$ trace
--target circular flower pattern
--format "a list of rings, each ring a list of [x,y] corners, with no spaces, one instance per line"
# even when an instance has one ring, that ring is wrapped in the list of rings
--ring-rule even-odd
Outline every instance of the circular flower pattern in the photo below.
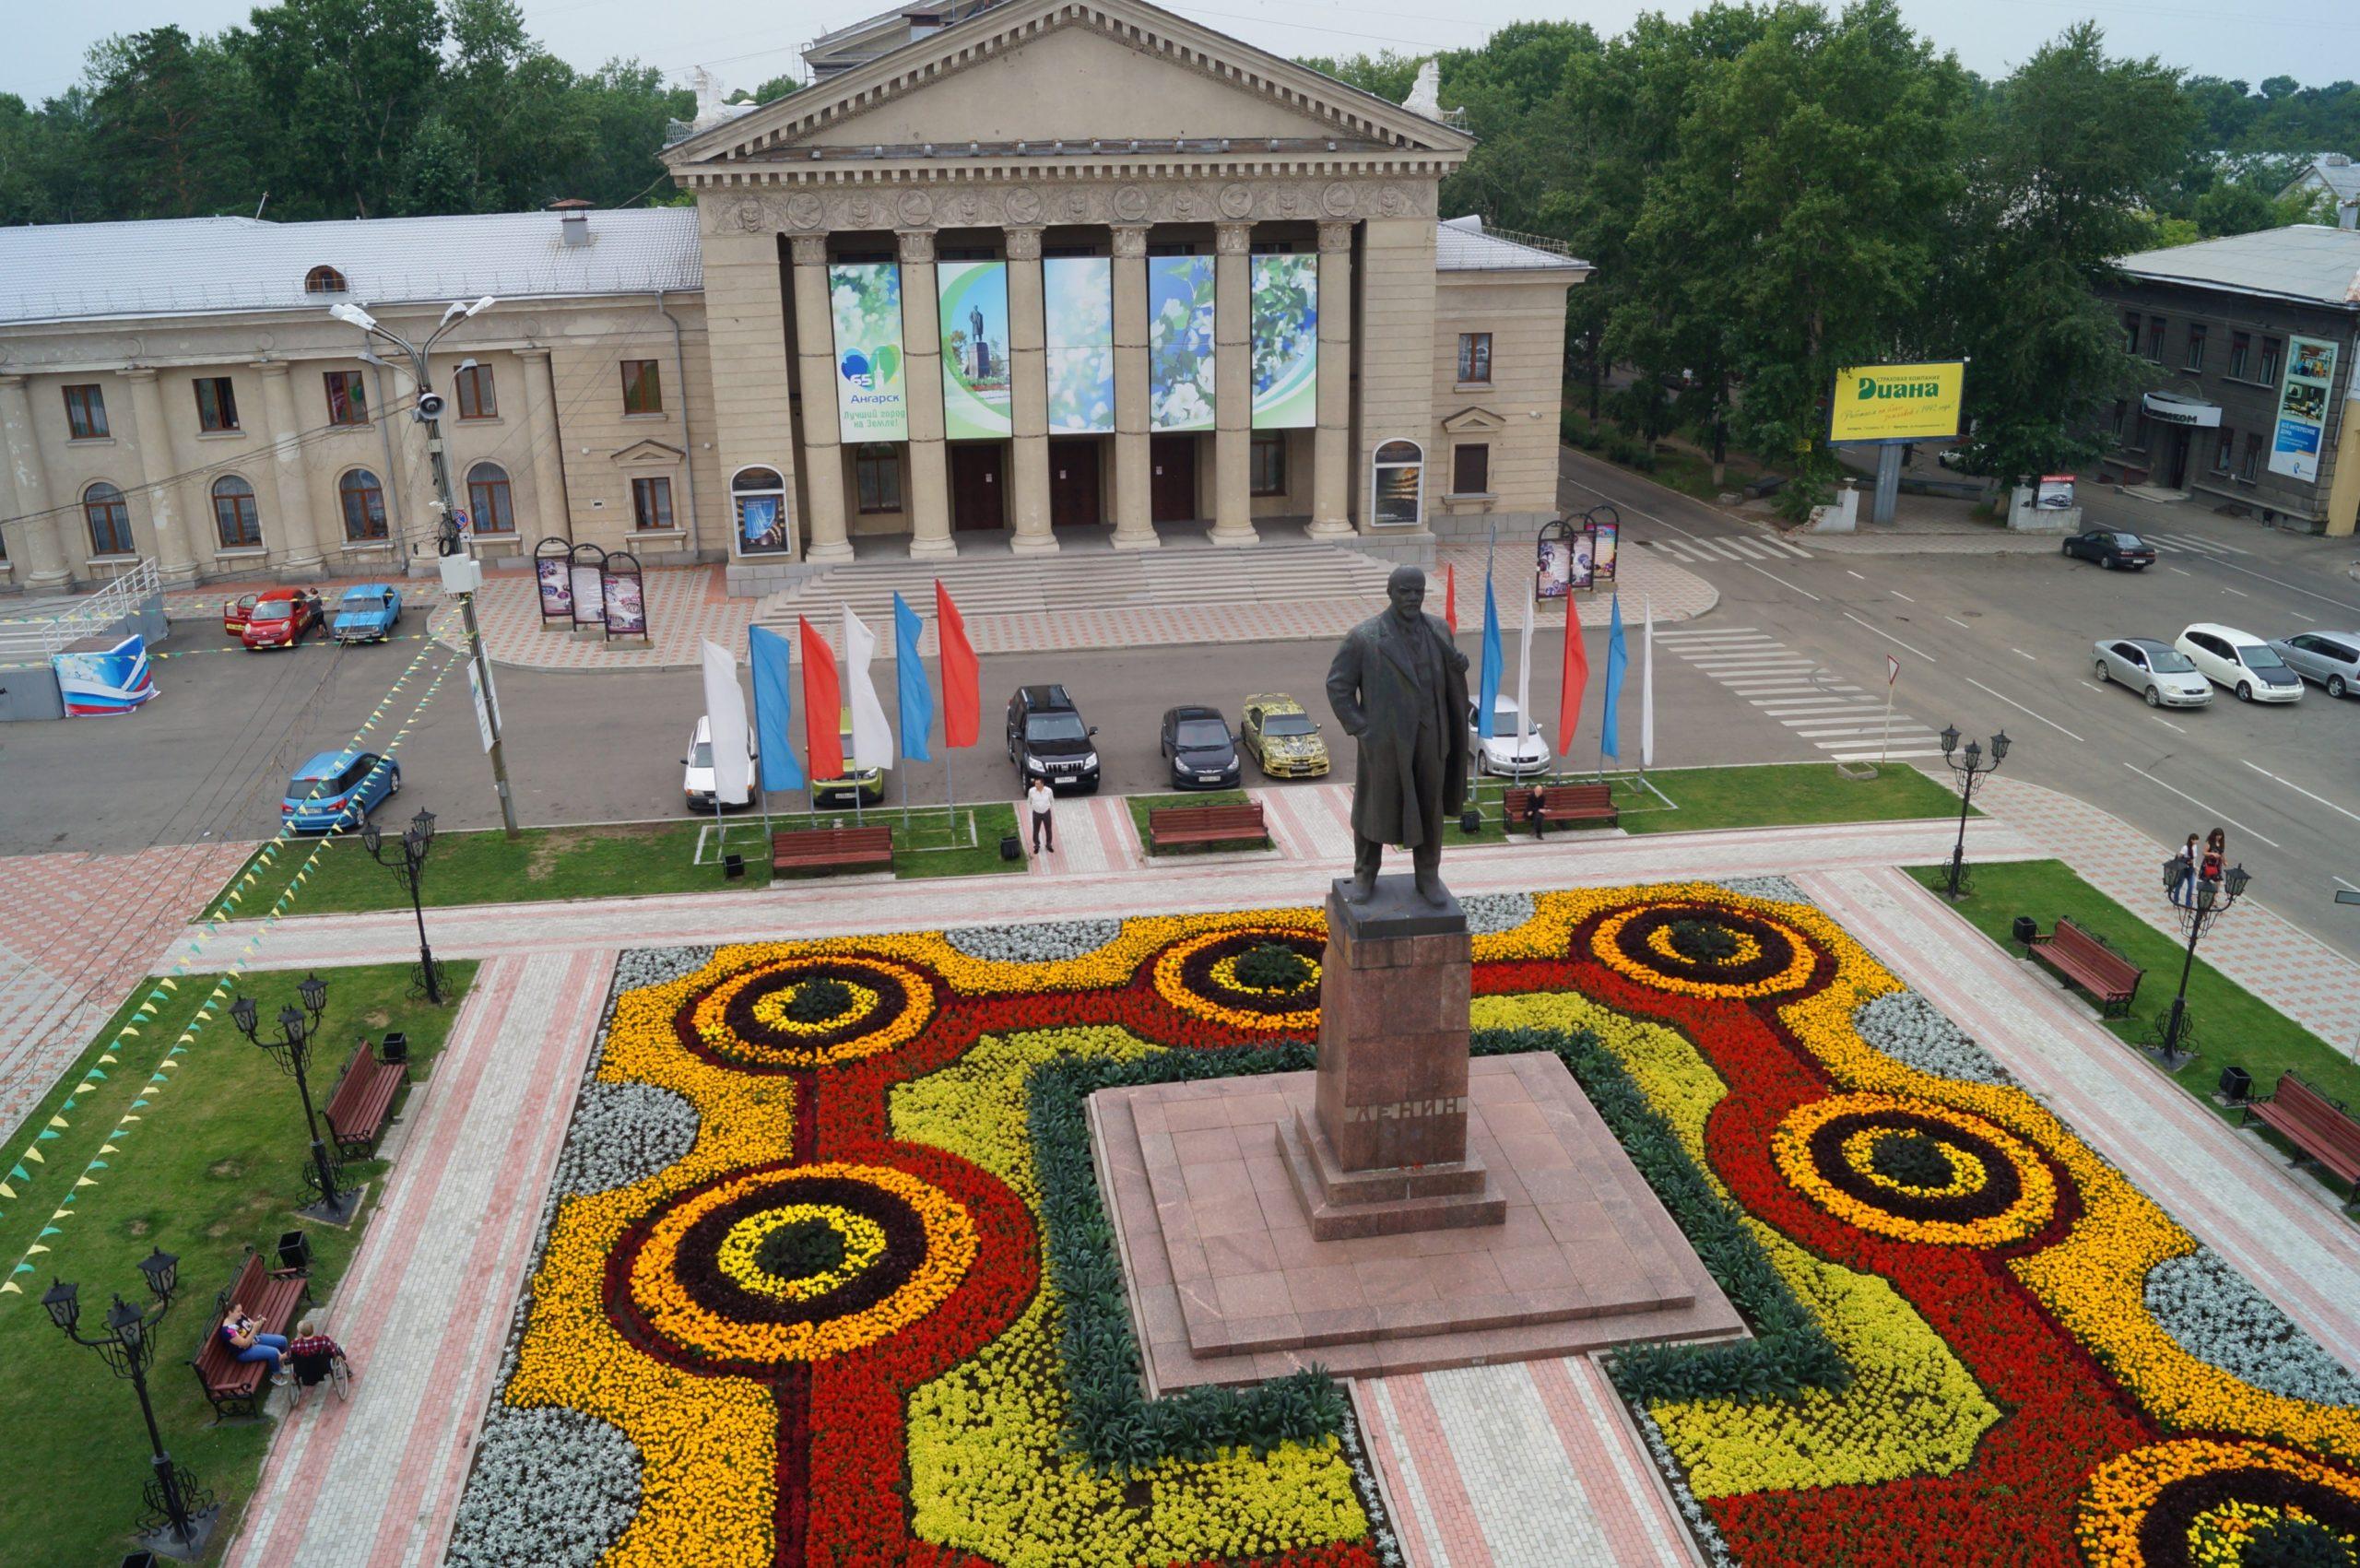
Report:
[[[1316,1028],[1324,939],[1319,934],[1298,926],[1254,925],[1220,929],[1175,941],[1155,959],[1152,980],[1158,994],[1181,1012],[1220,1022],[1257,1030],[1297,1032]],[[1247,984],[1237,973],[1240,961],[1265,945],[1286,948],[1304,960],[1304,977],[1292,986],[1268,989]]]
[[[1640,983],[1696,997],[1751,998],[1792,994],[1809,983],[1821,961],[1814,947],[1788,926],[1755,911],[1709,903],[1656,902],[1619,911],[1599,921],[1592,936],[1592,952],[1611,969]]]
[[[2244,1560],[2244,1545],[2261,1536],[2293,1527],[2312,1536],[2325,1553],[2316,1561],[2356,1561],[2351,1542],[2360,1539],[2360,1478],[2288,1449],[2255,1441],[2229,1443],[2195,1439],[2151,1444],[2100,1466],[2084,1492],[2077,1532],[2093,1568],[2200,1568],[2208,1563],[2233,1564]]]
[[[789,1071],[849,1062],[891,1051],[918,1037],[937,1010],[934,984],[922,972],[900,962],[864,955],[828,955],[761,963],[725,976],[684,1003],[678,1018],[679,1037],[690,1049],[727,1066],[759,1071]]]
[[[780,1299],[810,1300],[848,1284],[881,1257],[889,1241],[883,1226],[873,1218],[841,1205],[788,1204],[758,1211],[732,1226],[718,1248],[717,1260],[723,1272],[744,1289]]]
[[[2032,1148],[1988,1121],[1941,1104],[1862,1092],[1812,1102],[1794,1109],[1773,1133],[1773,1152],[1786,1180],[1821,1207],[1857,1228],[1898,1240],[1938,1244],[1993,1247],[2012,1244],[2036,1234],[2056,1213],[2058,1188],[2049,1166]],[[1900,1178],[1885,1156],[1889,1141],[1905,1138],[1935,1150],[1948,1178],[1930,1182]]]

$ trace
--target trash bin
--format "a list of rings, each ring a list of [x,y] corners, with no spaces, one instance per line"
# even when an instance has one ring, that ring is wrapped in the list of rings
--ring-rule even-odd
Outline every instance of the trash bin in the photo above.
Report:
[[[1003,834],[999,841],[999,853],[1001,860],[1011,862],[1021,859],[1023,854],[1021,838],[1014,833]]]
[[[407,1058],[408,1051],[406,1032],[390,1030],[383,1038],[378,1051],[379,1060],[390,1064],[405,1063]]]
[[[312,1256],[307,1232],[299,1229],[281,1232],[277,1243],[277,1251],[280,1268],[307,1271],[312,1262]]]
[[[1459,818],[1459,824],[1463,833],[1470,836],[1480,833],[1481,827],[1481,814],[1480,808],[1470,805],[1462,811]]]
[[[2233,1065],[2224,1067],[2219,1077],[2218,1087],[2223,1097],[2233,1104],[2243,1104],[2250,1098],[2251,1079],[2248,1071],[2241,1067]]]
[[[159,1560],[152,1551],[142,1550],[126,1554],[121,1558],[120,1568],[159,1568]]]
[[[2019,915],[2012,920],[2012,933],[2014,940],[2026,949],[2026,956],[2029,957],[2029,949],[2035,942],[2038,935],[2037,922],[2034,917]]]
[[[725,879],[740,879],[745,874],[744,857],[741,854],[732,853],[725,855],[723,861]]]

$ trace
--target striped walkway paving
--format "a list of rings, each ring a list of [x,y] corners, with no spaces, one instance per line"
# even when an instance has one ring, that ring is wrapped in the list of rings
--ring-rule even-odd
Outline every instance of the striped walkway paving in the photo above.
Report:
[[[1709,565],[1729,560],[1776,560],[1789,559],[1812,559],[1811,551],[1780,539],[1764,536],[1708,536],[1684,535],[1677,536],[1656,536],[1646,541],[1646,545],[1675,561],[1689,565]]]
[[[1654,635],[1670,652],[1704,676],[1739,696],[1833,760],[1851,761],[1930,758],[1941,755],[1934,731],[1904,710],[1886,714],[1885,691],[1842,681],[1833,670],[1752,627],[1716,626],[1710,628],[1659,630]]]

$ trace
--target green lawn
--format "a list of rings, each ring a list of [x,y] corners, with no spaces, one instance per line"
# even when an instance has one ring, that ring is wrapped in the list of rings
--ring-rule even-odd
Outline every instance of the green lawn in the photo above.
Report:
[[[1002,835],[1017,832],[1017,808],[1009,802],[984,802],[973,806],[960,805],[951,813],[939,807],[913,809],[906,830],[899,808],[871,808],[861,816],[865,825],[891,827],[897,854],[895,874],[900,879],[1023,872],[1024,859],[1002,860],[997,848]],[[856,825],[851,812],[821,812],[816,819],[808,815],[773,816],[773,828],[778,831],[805,831],[834,825]],[[756,822],[753,841],[760,849],[760,824]],[[755,868],[749,856],[747,878],[753,879]],[[732,832],[731,846],[738,847],[741,835]],[[761,878],[770,878],[766,864]]]
[[[161,1327],[149,1382],[168,1448],[235,1512],[251,1491],[274,1428],[267,1421],[217,1425],[184,1362],[211,1326],[215,1293],[228,1283],[248,1244],[267,1249],[283,1231],[301,1226],[312,1232],[314,1300],[322,1300],[352,1256],[360,1230],[303,1224],[290,1211],[309,1198],[299,1173],[308,1156],[295,1085],[219,1011],[197,1036],[164,1093],[153,1094],[88,1189],[72,1185],[147,1084],[148,1073],[208,995],[214,977],[189,976],[158,1018],[105,1068],[110,1076],[65,1110],[65,1087],[47,1096],[30,1126],[63,1113],[71,1125],[41,1148],[48,1158],[13,1202],[0,1199],[0,1234],[13,1253],[33,1237],[69,1189],[81,1195],[31,1274],[15,1276],[22,1295],[0,1295],[0,1421],[13,1437],[7,1480],[0,1494],[0,1562],[69,1564],[112,1563],[127,1551],[142,1484],[150,1477],[146,1436],[132,1389],[107,1372],[97,1353],[68,1344],[39,1306],[53,1275],[80,1284],[84,1331],[89,1332],[115,1291],[146,1300],[136,1263],[155,1245],[180,1256],[181,1296]],[[332,970],[316,1066],[324,1095],[360,1035],[402,1028],[410,1039],[414,1084],[428,1075],[476,965],[462,961],[445,966],[454,1004],[440,1008],[407,999],[405,965]],[[246,980],[266,1019],[294,999],[295,974],[251,973]],[[346,1165],[348,1179],[369,1182],[372,1208],[385,1167],[368,1161]],[[94,1043],[62,1083],[79,1084],[103,1050]],[[127,1003],[98,1041],[111,1041],[135,1003]]]
[[[1905,762],[1886,765],[1871,780],[1857,781],[1841,778],[1832,763],[1800,763],[1764,766],[1682,769],[1650,772],[1647,783],[1667,796],[1677,808],[1646,810],[1626,804],[1622,826],[1634,833],[1816,823],[1954,818],[1958,808],[1956,793]]]
[[[1139,843],[1151,856],[1231,851],[1241,848],[1268,847],[1271,842],[1267,834],[1259,839],[1243,838],[1232,841],[1155,849],[1149,837],[1148,819],[1150,811],[1171,808],[1246,805],[1247,795],[1242,788],[1125,796]]]

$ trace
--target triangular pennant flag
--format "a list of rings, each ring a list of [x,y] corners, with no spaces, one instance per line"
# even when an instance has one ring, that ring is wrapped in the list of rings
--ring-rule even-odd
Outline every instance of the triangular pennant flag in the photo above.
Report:
[[[24,1152],[24,1158],[32,1161],[45,1163],[45,1159],[40,1152],[37,1148],[29,1147]],[[54,1135],[44,1133],[43,1137],[50,1137]]]
[[[45,1244],[36,1244],[30,1246],[26,1249],[26,1256],[48,1253],[52,1250]]]
[[[0,1197],[13,1200],[18,1196],[13,1188],[4,1182],[0,1182]]]
[[[19,1288],[13,1280],[0,1283],[0,1293],[22,1293]],[[30,1266],[26,1266],[26,1271],[30,1271]]]
[[[9,1173],[12,1179],[27,1181],[31,1180],[30,1173],[26,1171],[20,1162],[12,1168]]]
[[[60,1128],[65,1128],[71,1126],[62,1116],[54,1114],[50,1119],[49,1126]]]
[[[43,1227],[38,1235],[41,1239],[51,1235],[63,1234],[62,1228],[53,1225]]]

